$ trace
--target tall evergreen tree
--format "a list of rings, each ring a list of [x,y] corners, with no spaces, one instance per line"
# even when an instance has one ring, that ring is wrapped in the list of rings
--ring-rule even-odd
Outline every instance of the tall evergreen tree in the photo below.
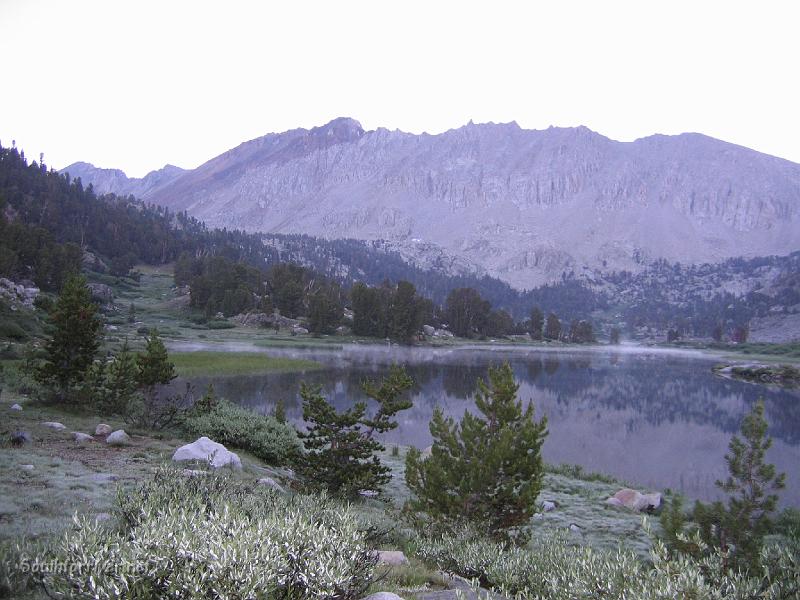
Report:
[[[530,335],[533,340],[541,340],[543,336],[544,316],[540,308],[536,306],[531,309],[529,331]]]
[[[36,368],[34,374],[38,381],[53,392],[55,401],[67,401],[70,387],[82,383],[97,354],[101,337],[102,321],[98,315],[98,309],[91,299],[91,294],[86,285],[86,280],[80,276],[72,276],[66,282],[50,314],[50,321],[53,326],[53,336],[44,344],[45,357],[43,363]]]
[[[362,490],[379,491],[382,486],[390,480],[390,469],[381,463],[376,453],[386,448],[373,437],[377,433],[383,433],[399,426],[394,418],[397,413],[411,407],[411,401],[402,395],[412,386],[412,381],[401,367],[393,366],[388,376],[380,382],[365,381],[362,387],[367,396],[378,403],[378,408],[373,417],[368,417],[366,402],[357,402],[352,408],[340,413],[321,394],[320,387],[301,384],[301,396],[303,400],[303,417],[309,425],[307,432],[300,434],[307,452],[300,463],[299,470],[311,487],[325,489],[334,495],[355,496]]]
[[[459,424],[436,408],[430,426],[433,442],[431,456],[424,459],[418,450],[413,449],[406,455],[406,482],[414,497],[410,503],[412,510],[425,512],[435,519],[450,521],[466,520],[495,537],[512,538],[532,517],[544,474],[541,447],[547,434],[546,417],[536,422],[532,402],[524,410],[517,398],[518,385],[515,381],[511,367],[507,364],[489,370],[489,385],[479,379],[476,406],[480,415],[474,415],[467,411]]]
[[[555,313],[550,312],[547,317],[544,333],[544,338],[548,340],[559,340],[561,333],[561,325],[560,321]]]
[[[410,342],[419,331],[422,325],[422,305],[421,298],[417,295],[415,286],[407,281],[400,281],[392,293],[388,313],[388,337],[403,342]]]

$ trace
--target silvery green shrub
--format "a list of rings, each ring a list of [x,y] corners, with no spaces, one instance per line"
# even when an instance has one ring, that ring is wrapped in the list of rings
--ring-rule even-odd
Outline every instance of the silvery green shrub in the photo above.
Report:
[[[760,574],[749,576],[727,569],[725,556],[719,553],[707,553],[701,561],[684,555],[671,555],[660,541],[654,542],[650,564],[643,563],[634,553],[620,549],[614,552],[573,545],[565,535],[552,535],[536,539],[524,548],[502,546],[468,532],[451,536],[418,540],[417,555],[444,570],[471,579],[504,595],[522,600],[586,600],[600,598],[649,600],[684,599],[707,600],[796,600],[800,595],[800,562],[797,555],[788,548],[768,547],[763,551],[762,562],[765,566]],[[698,536],[692,543],[703,545]]]
[[[301,454],[302,445],[294,428],[289,424],[279,422],[275,417],[258,414],[220,398],[207,412],[200,413],[192,412],[184,421],[183,428],[191,436],[206,436],[221,444],[249,451],[260,458],[272,464],[286,464]]]
[[[121,490],[118,495],[122,527],[116,531],[88,518],[74,517],[74,527],[50,547],[41,560],[69,566],[71,571],[45,573],[40,579],[53,598],[173,598],[258,599],[262,598],[303,599],[349,599],[359,597],[371,582],[375,560],[366,541],[366,534],[351,508],[323,497],[284,496],[262,486],[244,483],[229,476],[213,474],[203,477],[184,477],[169,468],[157,473],[153,479],[129,491]]]

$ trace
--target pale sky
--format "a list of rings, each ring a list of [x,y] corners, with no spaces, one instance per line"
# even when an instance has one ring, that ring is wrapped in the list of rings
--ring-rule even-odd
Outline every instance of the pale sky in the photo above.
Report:
[[[296,1],[88,1],[0,0],[0,142],[7,147],[13,138],[31,160],[44,151],[46,164],[60,169],[78,159],[138,176],[169,163],[190,169],[244,141],[275,131],[320,125],[338,116],[353,116],[367,129],[382,127],[434,134],[472,121],[516,122],[525,129],[584,125],[616,140],[631,140],[656,133],[700,132],[800,163],[800,1],[624,1],[470,2]]]

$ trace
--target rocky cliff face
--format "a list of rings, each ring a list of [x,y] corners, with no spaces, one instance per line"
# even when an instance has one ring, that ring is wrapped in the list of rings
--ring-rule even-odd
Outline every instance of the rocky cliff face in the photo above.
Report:
[[[111,193],[124,196],[131,195],[141,198],[146,198],[155,193],[163,186],[187,171],[173,165],[165,165],[162,169],[150,172],[144,178],[128,178],[124,172],[118,169],[105,169],[96,167],[90,163],[82,162],[76,162],[61,170],[62,173],[69,173],[73,179],[80,178],[85,185],[92,184],[94,189],[98,194]]]
[[[214,226],[283,233],[303,233],[330,238],[384,239],[417,262],[443,264],[489,273],[523,289],[560,278],[564,273],[603,270],[637,270],[657,257],[687,263],[718,261],[728,257],[784,254],[800,248],[800,165],[697,134],[647,137],[630,143],[615,142],[584,127],[523,130],[514,123],[469,125],[437,135],[416,135],[383,129],[367,132],[353,119],[337,119],[322,127],[267,135],[234,148],[190,172],[169,174],[139,194],[147,200],[190,213]],[[103,172],[110,190],[120,179],[116,172]],[[85,171],[84,182],[94,176]]]

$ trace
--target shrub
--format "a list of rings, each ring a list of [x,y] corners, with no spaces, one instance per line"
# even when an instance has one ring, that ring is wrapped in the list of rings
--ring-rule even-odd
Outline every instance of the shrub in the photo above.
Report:
[[[219,443],[249,451],[258,457],[273,464],[286,464],[291,462],[300,454],[301,444],[292,425],[279,423],[273,416],[260,415],[222,399],[217,399],[215,405],[206,412],[192,411],[184,422],[183,427],[187,434],[194,436],[206,436]]]
[[[91,519],[75,518],[75,527],[50,548],[42,560],[54,560],[78,567],[73,571],[46,573],[41,580],[52,596],[148,599],[168,597],[178,599],[211,598],[356,599],[371,583],[375,560],[367,543],[367,532],[360,529],[354,512],[323,497],[284,496],[264,487],[215,474],[202,478],[186,478],[171,469],[162,469],[149,481],[132,490],[120,490],[118,498],[123,528],[113,531]]]
[[[646,566],[634,554],[623,549],[612,551],[596,550],[588,546],[573,546],[564,534],[537,538],[528,548],[506,547],[477,536],[468,530],[459,534],[439,539],[424,538],[418,542],[417,555],[446,571],[473,579],[505,596],[531,599],[568,600],[603,598],[615,599],[662,600],[669,598],[691,598],[697,600],[749,600],[755,598],[774,600],[795,598],[800,584],[800,568],[797,555],[779,547],[769,547],[762,552],[764,569],[752,577],[727,569],[722,552],[707,554],[701,561],[685,555],[670,556],[663,543],[655,541],[652,553],[652,564]],[[698,536],[690,543],[704,546]]]

